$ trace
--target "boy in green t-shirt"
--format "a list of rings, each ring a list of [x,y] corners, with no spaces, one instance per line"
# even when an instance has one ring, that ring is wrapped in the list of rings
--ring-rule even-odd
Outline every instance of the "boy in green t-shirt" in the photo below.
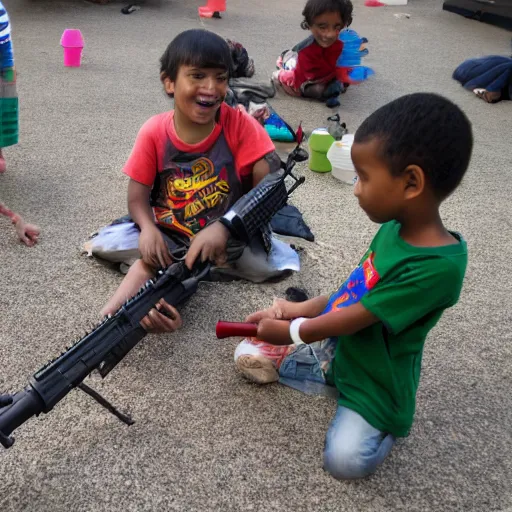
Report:
[[[461,235],[446,230],[440,217],[439,206],[459,185],[469,164],[473,142],[470,122],[459,108],[445,98],[432,94],[419,93],[402,97],[382,107],[365,120],[355,134],[352,157],[358,178],[354,191],[361,207],[373,221],[382,225],[359,264],[339,290],[330,297],[324,296],[299,303],[277,300],[271,308],[250,315],[246,321],[258,323],[257,338],[242,341],[235,355],[237,366],[247,378],[260,383],[277,381],[284,361],[312,343],[326,339],[335,340],[335,353],[327,378],[339,391],[338,409],[327,434],[323,467],[336,478],[361,478],[374,472],[390,452],[397,436],[407,436],[413,421],[423,348],[427,334],[438,321],[445,309],[455,305],[459,297],[467,263],[467,246]]]

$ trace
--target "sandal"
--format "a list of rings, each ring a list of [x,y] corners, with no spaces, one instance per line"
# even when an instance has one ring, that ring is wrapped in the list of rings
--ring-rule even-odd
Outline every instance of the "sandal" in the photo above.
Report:
[[[496,91],[492,92],[485,89],[474,89],[473,91],[478,97],[482,99],[488,103],[493,104],[498,102],[502,100],[500,91]]]
[[[125,7],[121,9],[121,13],[126,14],[130,14],[135,11],[140,10],[141,8],[139,5],[135,4],[130,4]]]

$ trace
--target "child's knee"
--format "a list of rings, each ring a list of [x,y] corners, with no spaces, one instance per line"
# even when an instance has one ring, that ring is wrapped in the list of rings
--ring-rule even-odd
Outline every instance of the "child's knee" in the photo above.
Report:
[[[114,315],[124,301],[136,294],[138,289],[149,279],[154,276],[154,271],[139,258],[129,269],[120,286],[117,291],[105,307],[100,312],[101,316]]]
[[[363,457],[359,446],[347,439],[331,445],[327,444],[324,453],[324,470],[328,472],[333,477],[340,480],[363,478],[373,473],[376,469],[376,465],[372,463],[370,459]]]
[[[306,86],[304,89],[304,96],[308,98],[317,99],[322,99],[323,97],[324,92],[325,88],[325,84],[313,84]]]
[[[354,411],[339,405],[326,437],[324,456],[324,469],[337,479],[354,479],[363,478],[373,473],[389,454],[396,440],[392,435],[383,433],[370,425],[363,417]]]
[[[135,284],[135,282],[139,283],[140,282],[144,283],[155,275],[154,269],[153,269],[145,263],[144,263],[142,259],[137,259],[133,264],[128,271],[127,275],[127,279],[131,279]]]

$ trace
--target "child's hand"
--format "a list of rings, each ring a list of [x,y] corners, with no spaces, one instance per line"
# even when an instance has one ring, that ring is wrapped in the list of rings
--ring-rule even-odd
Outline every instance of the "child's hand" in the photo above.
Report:
[[[35,245],[37,243],[40,232],[39,228],[37,226],[30,224],[26,224],[22,218],[19,216],[15,223],[15,228],[18,236],[21,242],[30,247]]]
[[[155,308],[151,309],[147,316],[142,319],[140,323],[143,328],[148,332],[153,333],[174,332],[182,326],[182,320],[177,310],[163,299],[162,299],[156,304]]]
[[[264,319],[290,320],[295,318],[300,315],[295,314],[294,307],[297,304],[283,299],[274,299],[273,305],[271,307],[264,310],[253,313],[247,317],[245,321],[251,323],[258,323]]]
[[[155,226],[148,226],[141,230],[139,241],[139,250],[144,262],[154,268],[165,268],[173,262],[168,248],[159,229]]]
[[[220,266],[226,263],[226,246],[229,236],[229,230],[219,222],[215,222],[200,231],[193,239],[185,260],[186,265],[190,270],[199,256],[201,256],[201,262],[210,261]]]

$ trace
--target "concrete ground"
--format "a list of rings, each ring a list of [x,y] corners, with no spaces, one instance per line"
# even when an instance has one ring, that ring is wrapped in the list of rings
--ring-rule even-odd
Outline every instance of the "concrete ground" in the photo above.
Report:
[[[436,91],[456,101],[474,122],[475,150],[467,178],[441,211],[449,227],[466,235],[471,256],[460,304],[446,313],[426,344],[416,420],[409,438],[401,440],[376,475],[361,482],[337,482],[322,471],[321,460],[325,432],[336,407],[332,400],[307,396],[277,384],[263,388],[245,382],[234,370],[232,356],[237,340],[216,340],[213,330],[217,319],[238,320],[254,309],[263,307],[292,284],[306,287],[311,294],[331,291],[355,265],[377,228],[359,209],[350,189],[328,175],[317,175],[303,168],[308,182],[296,192],[292,201],[301,208],[318,241],[304,246],[301,272],[284,282],[257,286],[243,283],[205,284],[184,311],[185,328],[175,335],[147,338],[104,382],[87,381],[137,420],[129,429],[79,391],[72,392],[52,413],[31,420],[16,432],[16,446],[0,453],[0,508],[1,512],[120,511],[365,511],[511,511],[512,343],[510,258],[512,205],[512,102],[488,105],[450,79],[454,68],[464,59],[485,54],[510,54],[510,33],[442,11],[440,0],[411,0],[409,6],[372,9],[355,0],[354,28],[370,39],[368,64],[377,71],[374,80],[351,88],[342,98],[341,116],[352,130],[377,107],[398,96],[414,91]],[[201,1],[153,1],[131,16],[120,15],[121,2],[99,7],[79,0],[4,0],[12,18],[21,109],[21,143],[5,151],[9,170],[0,177],[0,199],[42,227],[41,243],[33,250],[19,245],[7,220],[0,220],[1,294],[0,391],[19,391],[34,371],[98,320],[98,312],[122,279],[118,273],[80,255],[80,245],[90,233],[125,212],[126,180],[120,172],[140,125],[151,115],[169,107],[158,80],[158,59],[169,41],[182,29],[204,26],[242,42],[256,61],[257,80],[268,80],[278,53],[304,37],[300,28],[302,0],[228,1],[228,11],[222,20],[199,20],[196,10]],[[294,126],[302,120],[307,131],[323,125],[330,113],[324,105],[280,97],[272,104]],[[87,42],[82,68],[64,69],[59,41],[64,28],[80,27]],[[411,19],[398,19],[394,13],[409,12]]]

